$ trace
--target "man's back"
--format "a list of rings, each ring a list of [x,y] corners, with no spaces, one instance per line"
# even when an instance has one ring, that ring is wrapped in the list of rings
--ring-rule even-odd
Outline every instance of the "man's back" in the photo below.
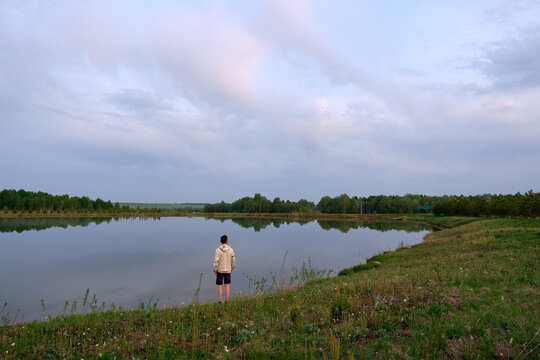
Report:
[[[221,273],[231,273],[234,268],[236,264],[236,261],[233,249],[227,244],[221,244],[216,250],[215,254],[214,267],[214,271]]]

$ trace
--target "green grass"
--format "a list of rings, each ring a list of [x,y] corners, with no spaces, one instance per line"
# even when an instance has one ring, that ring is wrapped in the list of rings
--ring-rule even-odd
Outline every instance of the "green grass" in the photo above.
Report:
[[[0,327],[0,356],[7,359],[28,358],[51,359],[62,358],[107,359],[119,358],[184,359],[282,359],[463,358],[523,358],[538,359],[540,352],[540,224],[539,220],[448,218],[429,217],[430,221],[446,229],[426,235],[425,243],[376,256],[370,260],[381,264],[333,278],[309,282],[301,288],[233,299],[227,304],[203,304],[159,310],[155,308],[131,311],[121,310],[64,316],[46,321]]]
[[[120,203],[120,207],[126,205],[133,209],[159,209],[165,211],[203,211],[205,204],[195,203]]]

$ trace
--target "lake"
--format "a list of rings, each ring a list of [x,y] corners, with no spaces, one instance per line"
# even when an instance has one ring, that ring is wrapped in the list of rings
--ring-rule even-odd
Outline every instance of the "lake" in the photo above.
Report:
[[[244,294],[254,291],[248,277],[264,277],[271,280],[270,271],[279,274],[285,258],[285,282],[289,281],[292,267],[299,268],[310,260],[313,268],[338,270],[365,262],[367,258],[381,252],[422,242],[424,235],[432,229],[426,224],[397,222],[299,221],[245,218],[223,219],[195,217],[164,217],[160,218],[82,219],[0,219],[0,312],[13,318],[18,308],[26,321],[45,318],[47,313],[55,316],[62,312],[66,301],[70,302],[68,313],[74,300],[81,304],[86,288],[90,289],[90,298],[95,294],[99,304],[105,301],[107,310],[113,304],[135,309],[141,302],[154,302],[158,299],[158,307],[162,307],[168,302],[175,305],[192,302],[202,274],[199,296],[201,302],[216,301],[217,293],[212,267],[214,251],[220,245],[219,236],[226,234],[237,258],[237,267],[232,275],[231,294]],[[42,309],[41,298],[46,306],[46,312]],[[7,306],[2,310],[1,306],[7,302]]]

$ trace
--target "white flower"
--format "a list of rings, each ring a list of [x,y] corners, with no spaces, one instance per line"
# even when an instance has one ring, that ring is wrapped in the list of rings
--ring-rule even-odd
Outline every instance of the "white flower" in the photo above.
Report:
[[[225,351],[228,352],[229,352],[228,348],[226,347],[228,346],[224,346]]]
[[[15,341],[14,343],[11,344],[12,347],[16,345]]]

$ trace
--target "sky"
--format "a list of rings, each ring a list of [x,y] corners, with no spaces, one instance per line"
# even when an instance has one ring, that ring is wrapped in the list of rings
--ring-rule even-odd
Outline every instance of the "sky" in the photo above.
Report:
[[[123,202],[230,202],[259,192],[268,198],[319,201],[322,196],[346,193],[352,196],[422,194],[512,194],[540,188],[540,0],[344,1],[273,0],[265,1],[52,1],[0,1],[0,187],[81,196]]]

